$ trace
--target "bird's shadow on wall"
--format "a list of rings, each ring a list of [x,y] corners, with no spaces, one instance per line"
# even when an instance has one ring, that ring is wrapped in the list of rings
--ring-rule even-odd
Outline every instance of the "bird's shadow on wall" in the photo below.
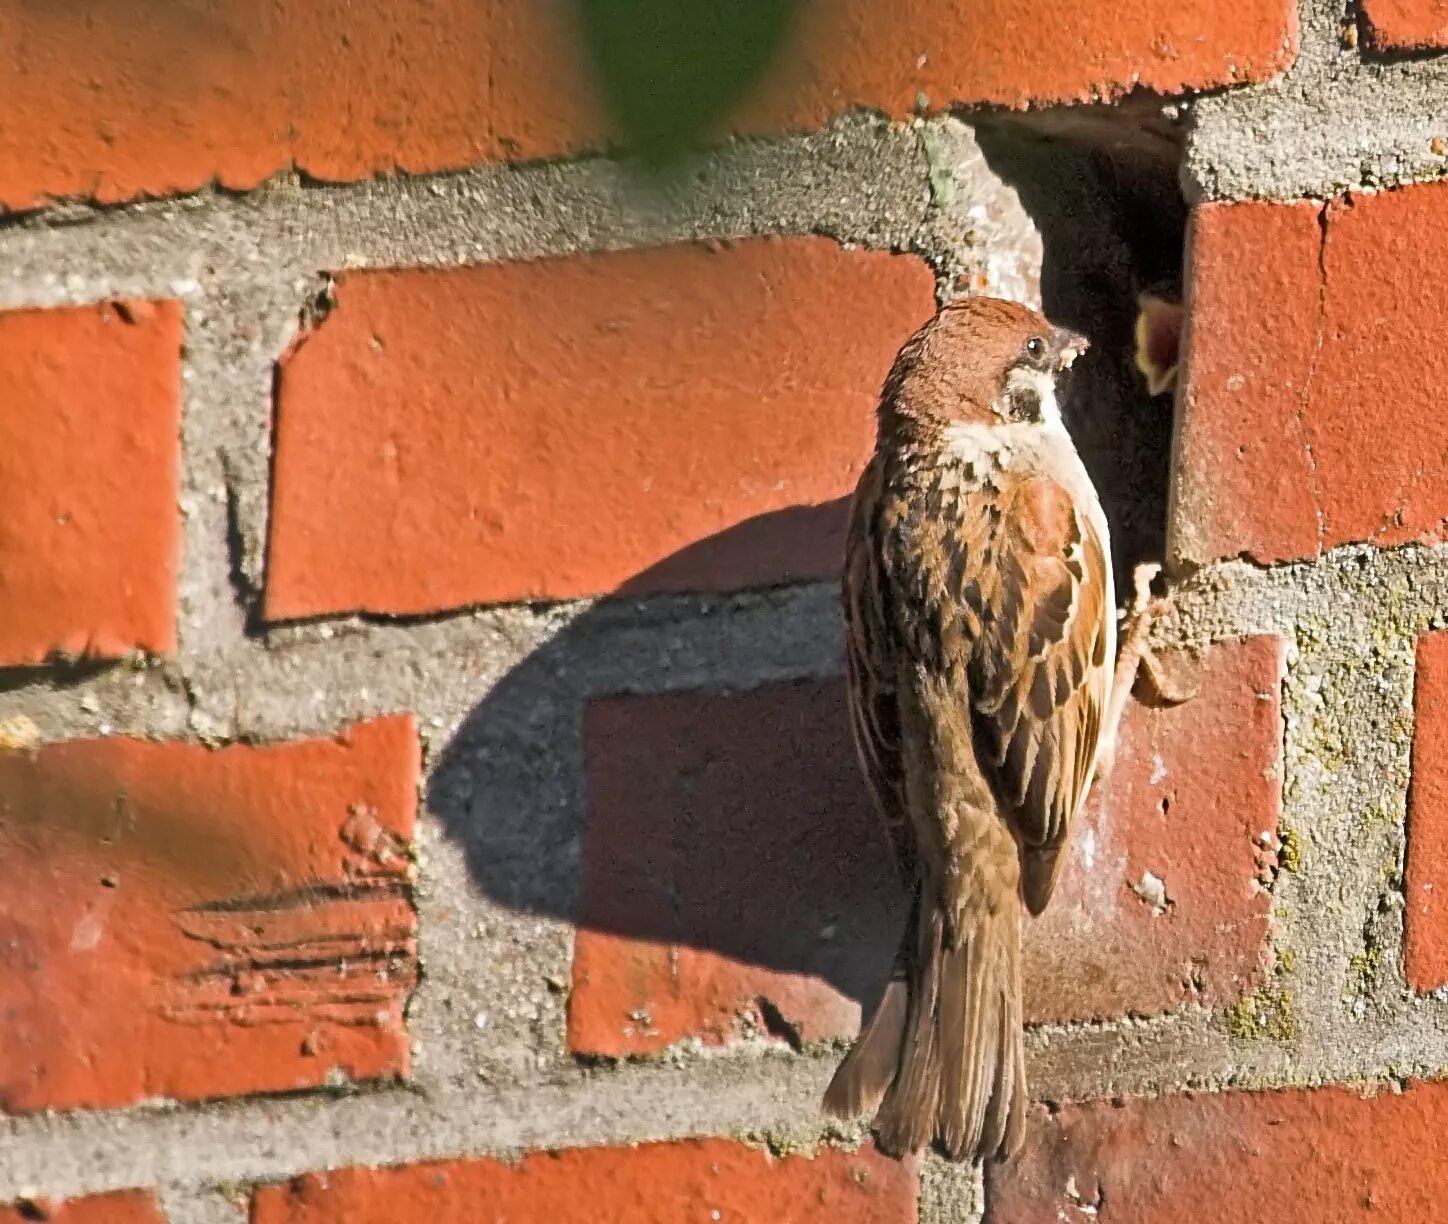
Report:
[[[883,987],[904,917],[904,896],[890,851],[868,799],[850,740],[839,665],[841,636],[834,584],[809,589],[796,584],[741,597],[670,598],[665,592],[698,586],[703,577],[757,571],[763,557],[797,580],[820,579],[837,571],[848,507],[843,499],[762,514],[688,546],[631,578],[614,595],[573,619],[502,678],[469,715],[437,760],[427,791],[429,807],[465,853],[473,880],[490,899],[515,910],[564,918],[586,931],[711,954],[730,964],[741,1007],[749,1003],[748,967],[814,979],[868,1008]],[[756,675],[742,690],[730,677]]]

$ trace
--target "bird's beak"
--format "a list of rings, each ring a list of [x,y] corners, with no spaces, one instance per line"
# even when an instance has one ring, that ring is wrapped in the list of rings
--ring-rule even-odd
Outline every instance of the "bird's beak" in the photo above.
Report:
[[[1086,337],[1062,328],[1055,328],[1052,337],[1058,368],[1062,370],[1069,368],[1077,358],[1086,352],[1090,343]]]

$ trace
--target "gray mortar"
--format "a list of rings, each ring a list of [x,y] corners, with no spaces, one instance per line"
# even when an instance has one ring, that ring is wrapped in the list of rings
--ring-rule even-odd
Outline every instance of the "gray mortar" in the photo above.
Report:
[[[1373,187],[1441,177],[1448,169],[1448,152],[1435,151],[1433,140],[1448,141],[1448,56],[1423,59],[1378,56],[1363,44],[1363,52],[1346,46],[1347,6],[1344,0],[1301,0],[1301,52],[1293,68],[1281,79],[1253,89],[1222,93],[1195,103],[1195,129],[1189,142],[1183,180],[1189,198],[1326,198],[1350,188]]]
[[[962,1224],[979,1218],[984,1206],[984,1194],[980,1168],[947,1162],[931,1154],[922,1163],[920,1177],[919,1219],[926,1224]]]
[[[963,123],[894,126],[853,118],[809,139],[741,144],[702,162],[668,189],[646,193],[626,169],[594,161],[320,189],[282,183],[240,200],[220,196],[75,215],[61,228],[41,217],[0,229],[0,306],[52,305],[125,295],[178,295],[187,304],[185,552],[179,658],[0,690],[0,718],[26,714],[47,740],[102,733],[266,738],[327,732],[375,712],[416,711],[425,742],[435,814],[422,821],[418,897],[425,976],[410,1009],[417,1082],[356,1092],[0,1120],[0,1202],[38,1188],[53,1196],[160,1184],[173,1224],[235,1219],[212,1189],[283,1178],[309,1169],[710,1133],[828,1135],[816,1105],[836,1055],[822,1048],[795,1057],[757,1044],[722,1054],[685,1046],[657,1060],[593,1070],[563,1057],[561,1000],[546,980],[566,980],[580,822],[578,709],[595,693],[738,687],[778,678],[838,674],[839,626],[829,585],[743,596],[467,612],[422,623],[327,622],[247,636],[247,604],[263,571],[270,370],[325,272],[349,267],[516,258],[713,236],[822,231],[842,241],[924,251],[940,273],[942,297],[978,273],[993,291],[1034,299],[1041,246],[1012,191],[993,176]],[[1280,633],[1292,645],[1285,692],[1285,825],[1300,838],[1302,869],[1277,877],[1272,942],[1280,965],[1260,1010],[1291,1025],[1259,1024],[1255,1009],[1037,1028],[1027,1038],[1034,1090],[1050,1100],[1438,1072],[1448,1066],[1448,1005],[1409,993],[1400,971],[1401,875],[1413,640],[1448,608],[1448,549],[1349,550],[1269,571],[1236,562],[1207,568],[1189,582],[1161,641],[1187,647],[1250,633]],[[1424,64],[1362,67],[1332,49],[1337,19],[1312,0],[1300,63],[1282,84],[1202,101],[1189,147],[1188,182],[1208,196],[1323,194],[1362,180],[1365,156],[1381,178],[1438,172],[1411,149],[1440,70]],[[465,840],[446,835],[449,810],[492,821],[527,812],[526,827],[488,844],[518,895],[550,898],[548,915],[506,906],[473,885]],[[929,1161],[923,1169],[922,1220],[934,1224],[979,1217],[976,1176]],[[513,741],[466,727],[470,710],[494,696],[521,721]],[[1382,104],[1375,136],[1345,129],[1357,107]],[[541,733],[557,748],[543,760],[522,741]],[[1272,151],[1252,144],[1257,131],[1278,133]]]
[[[246,1224],[249,1214],[245,1198],[228,1188],[223,1188],[168,1184],[160,1187],[157,1196],[168,1224]]]

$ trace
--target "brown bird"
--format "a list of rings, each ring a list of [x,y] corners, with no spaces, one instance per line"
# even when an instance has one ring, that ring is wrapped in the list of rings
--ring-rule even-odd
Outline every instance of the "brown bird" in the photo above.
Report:
[[[843,578],[851,719],[860,759],[914,898],[909,921],[884,997],[825,1093],[825,1109],[845,1118],[872,1114],[881,1149],[897,1156],[935,1142],[953,1159],[1005,1158],[1021,1147],[1027,1102],[1021,1017],[1021,906],[1038,915],[1051,897],[1073,822],[1094,774],[1112,682],[1116,627],[1107,525],[1096,493],[1062,422],[1058,387],[1086,342],[1015,302],[973,297],[946,306],[902,347],[882,391],[875,452],[855,493]]]

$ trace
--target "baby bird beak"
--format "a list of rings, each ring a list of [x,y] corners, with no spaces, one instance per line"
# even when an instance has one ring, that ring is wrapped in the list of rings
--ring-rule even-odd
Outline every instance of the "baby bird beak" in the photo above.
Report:
[[[1138,301],[1139,310],[1136,327],[1136,365],[1146,380],[1149,393],[1154,397],[1173,389],[1177,378],[1184,310],[1181,303],[1148,291],[1141,294]]]
[[[1052,342],[1056,357],[1058,369],[1064,370],[1072,366],[1076,359],[1086,352],[1090,345],[1088,338],[1063,328],[1057,327],[1052,332]]]

